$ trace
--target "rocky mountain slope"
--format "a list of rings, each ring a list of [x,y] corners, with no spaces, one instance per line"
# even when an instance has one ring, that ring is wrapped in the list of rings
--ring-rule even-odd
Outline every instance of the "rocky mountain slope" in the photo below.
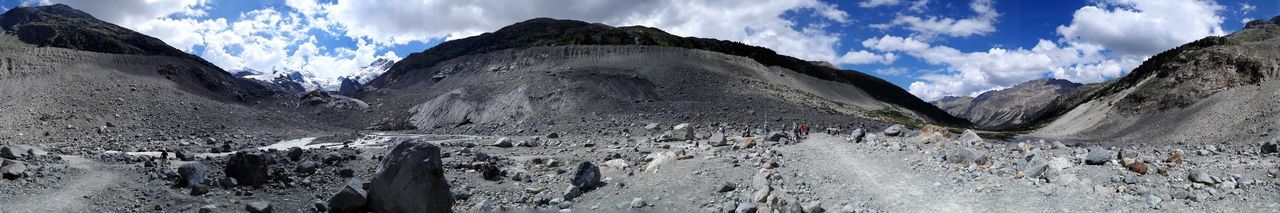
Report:
[[[260,87],[238,80],[231,75],[201,59],[169,47],[159,40],[94,18],[87,14],[63,5],[15,8],[0,15],[0,22],[7,34],[0,36],[0,109],[0,143],[35,143],[66,148],[70,151],[85,149],[133,151],[184,143],[194,144],[186,148],[206,150],[226,143],[236,146],[241,143],[263,143],[248,137],[280,137],[314,130],[301,130],[300,126],[327,129],[303,118],[285,113],[248,106],[257,103],[270,107],[276,102]],[[217,141],[208,143],[191,143],[191,141]]]
[[[1063,99],[1055,105],[1068,106],[1049,110],[1041,119],[1047,122],[1036,134],[1057,137],[1072,137],[1148,143],[1235,141],[1257,141],[1269,137],[1275,130],[1274,126],[1280,117],[1274,116],[1276,107],[1280,105],[1280,83],[1274,81],[1280,73],[1280,25],[1279,18],[1252,21],[1242,30],[1223,37],[1207,37],[1158,54],[1149,59],[1126,76],[1070,99]]]
[[[954,117],[883,80],[855,71],[838,70],[774,53],[767,49],[721,40],[677,37],[653,28],[641,27],[614,27],[577,21],[538,18],[511,25],[494,32],[446,42],[420,53],[412,54],[369,83],[365,92],[358,96],[386,113],[377,117],[393,119],[387,125],[426,128],[458,127],[474,123],[505,124],[551,124],[557,121],[573,121],[609,115],[616,119],[667,119],[674,120],[710,118],[763,121],[786,120],[825,116],[829,122],[848,122],[838,117],[851,115],[903,122],[927,121],[966,126],[966,121]],[[393,121],[399,118],[412,118],[402,121]]]
[[[1032,119],[1056,98],[1072,91],[1083,84],[1081,84],[1059,79],[1039,79],[1016,85],[1010,88],[985,92],[976,97],[945,97],[931,103],[956,116],[967,119],[979,127],[993,129],[999,129],[1018,125]]]

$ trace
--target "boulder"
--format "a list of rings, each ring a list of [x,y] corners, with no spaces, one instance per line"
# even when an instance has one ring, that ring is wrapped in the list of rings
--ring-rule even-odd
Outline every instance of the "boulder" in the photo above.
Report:
[[[307,160],[309,161],[304,161],[296,165],[294,172],[301,175],[311,175],[316,173],[320,164],[314,161]]]
[[[803,212],[808,213],[822,213],[826,211],[822,207],[822,203],[819,201],[813,201],[802,204],[802,208]]]
[[[668,132],[664,133],[660,141],[681,141],[692,140],[696,139],[692,125],[688,123],[682,123],[675,126]]]
[[[343,189],[328,200],[326,206],[329,212],[349,213],[364,212],[368,194],[360,181],[356,179],[351,179]]]
[[[268,182],[269,165],[265,154],[256,149],[243,149],[230,156],[225,167],[224,172],[229,178],[233,178],[237,180],[239,185],[248,186],[260,186]]]
[[[509,148],[514,146],[510,139],[506,137],[503,137],[499,139],[494,143],[493,142],[492,146],[504,148]]]
[[[1183,163],[1182,152],[1181,150],[1175,150],[1171,152],[1170,151],[1170,156],[1164,161],[1166,162],[1176,164],[1181,164]]]
[[[23,158],[38,156],[47,155],[48,153],[38,148],[32,146],[22,145],[6,145],[4,146],[0,146],[0,158],[3,158],[17,160]]]
[[[568,186],[565,191],[565,192],[562,196],[562,198],[566,201],[570,201],[579,196],[582,195],[583,191],[579,187],[575,186]]]
[[[646,156],[648,163],[646,164],[644,172],[656,173],[659,168],[666,165],[674,163],[677,159],[677,154],[672,151],[668,151],[664,152],[660,152],[652,153]]]
[[[852,131],[851,130],[850,135],[851,141],[856,143],[860,143],[864,141],[865,135],[865,130],[863,129],[856,129]]]
[[[1214,184],[1215,182],[1210,175],[1202,171],[1193,171],[1195,170],[1188,172],[1188,177],[1187,179],[1193,182],[1205,184]]]
[[[441,159],[440,148],[435,145],[420,139],[406,138],[400,138],[393,142],[381,162],[367,188],[368,198],[368,210],[375,212],[449,212],[453,205],[454,201],[444,174],[444,169]]]
[[[886,136],[899,136],[905,128],[906,127],[900,124],[896,124],[886,128],[882,133]]]
[[[23,162],[11,160],[0,160],[0,175],[5,179],[9,179],[11,180],[24,177],[26,176],[27,166]]]
[[[1143,175],[1148,174],[1148,167],[1146,163],[1140,162],[1135,162],[1126,166],[1126,168],[1130,171]]]
[[[1280,138],[1278,138],[1270,141],[1264,142],[1261,146],[1261,150],[1259,151],[1263,154],[1267,154],[1280,152],[1280,149],[1278,149],[1278,146],[1280,146]]]
[[[971,130],[965,130],[963,134],[961,135],[959,143],[963,144],[968,145],[981,145],[984,141],[977,133]]]
[[[776,132],[769,134],[770,135],[766,138],[766,142],[784,142],[788,138],[787,135],[781,132]]]
[[[180,160],[185,161],[191,161],[195,160],[196,156],[192,153],[190,151],[183,149],[185,150],[179,150],[175,152],[175,157]]]
[[[258,201],[254,202],[251,202],[246,205],[245,210],[251,213],[269,213],[273,211],[273,207],[269,202],[265,201]]]
[[[956,164],[975,164],[982,165],[987,164],[990,158],[986,152],[975,149],[969,148],[956,148],[947,152],[944,156],[944,160],[949,163]]]
[[[647,204],[642,198],[638,198],[638,197],[632,200],[630,204],[631,208],[643,208],[647,206]]]
[[[289,148],[288,153],[287,155],[290,160],[296,162],[301,160],[303,156],[304,152],[304,150],[299,147],[293,147]]]
[[[717,133],[713,133],[710,139],[708,144],[712,146],[723,146],[728,145],[728,139],[726,135],[722,133],[716,132]]]
[[[177,170],[179,177],[177,185],[180,187],[195,187],[201,184],[202,181],[206,178],[205,171],[205,167],[202,163],[198,162],[194,162],[192,163],[188,163],[180,166]]]
[[[754,203],[746,202],[742,202],[744,203],[739,203],[735,209],[735,213],[753,213],[757,212],[758,206]]]
[[[1108,150],[1101,147],[1095,146],[1090,148],[1084,162],[1089,165],[1101,165],[1113,159],[1114,159],[1115,155]]]
[[[571,184],[578,187],[584,191],[590,191],[602,185],[601,178],[601,174],[599,168],[595,165],[588,161],[584,161],[577,166],[572,179],[571,180]]]
[[[1023,167],[1022,172],[1026,178],[1037,179],[1045,177],[1045,173],[1048,168],[1049,164],[1048,160],[1041,158],[1035,158]]]

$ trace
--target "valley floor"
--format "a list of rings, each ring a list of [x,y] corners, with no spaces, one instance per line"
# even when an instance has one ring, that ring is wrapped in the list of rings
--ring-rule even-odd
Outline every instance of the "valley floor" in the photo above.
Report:
[[[280,158],[271,165],[273,181],[261,187],[235,187],[222,184],[227,157],[219,154],[183,153],[199,157],[184,161],[166,153],[163,160],[153,153],[102,152],[96,155],[47,154],[16,157],[29,166],[24,176],[0,181],[0,212],[76,212],[89,211],[132,212],[216,210],[242,212],[250,202],[265,201],[281,212],[314,211],[321,207],[350,180],[369,181],[392,138],[414,138],[440,145],[446,174],[455,201],[454,211],[538,209],[594,212],[633,209],[682,212],[727,212],[752,209],[783,212],[813,212],[823,208],[826,212],[1069,212],[1088,211],[1265,212],[1280,208],[1280,180],[1276,179],[1277,155],[1238,150],[1182,152],[1166,147],[1130,147],[1099,150],[1110,154],[1101,165],[1089,165],[1090,147],[1036,141],[1014,142],[972,140],[963,135],[930,142],[929,133],[908,131],[896,138],[873,132],[860,143],[845,135],[813,134],[799,142],[790,141],[764,142],[766,138],[727,137],[727,145],[713,147],[705,137],[689,142],[654,142],[645,137],[537,136],[508,136],[509,140],[522,146],[506,147],[490,146],[499,136],[368,133],[354,139],[304,138],[263,147],[283,156],[283,146],[307,148],[299,160]],[[604,186],[578,195],[565,196],[579,161],[589,161],[601,168]],[[194,197],[191,189],[173,186],[177,167],[190,163],[204,165],[211,187]],[[472,166],[482,161],[495,163],[502,171],[495,178]],[[1145,175],[1120,165],[1139,161],[1151,167]],[[298,169],[306,161],[324,162],[315,173],[305,173]],[[1166,161],[1176,152],[1181,162]],[[1199,179],[1202,172],[1208,180]]]

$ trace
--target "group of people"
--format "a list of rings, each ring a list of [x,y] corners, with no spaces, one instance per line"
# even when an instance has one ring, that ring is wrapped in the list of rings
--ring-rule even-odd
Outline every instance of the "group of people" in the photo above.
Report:
[[[789,132],[792,140],[800,141],[808,137],[812,128],[807,124],[803,122],[794,122],[785,124],[781,130],[783,132]],[[766,136],[774,130],[770,128],[768,121],[758,125],[758,128],[753,128],[750,126],[746,126],[739,129],[741,133],[741,137],[753,137],[758,129],[761,135],[762,134]],[[845,135],[850,133],[853,127],[853,123],[848,125],[837,125],[838,127],[827,128],[825,133],[831,135]],[[727,130],[723,127],[719,127],[719,131],[721,134],[725,134]],[[856,127],[861,130],[866,128],[865,124],[860,124]]]

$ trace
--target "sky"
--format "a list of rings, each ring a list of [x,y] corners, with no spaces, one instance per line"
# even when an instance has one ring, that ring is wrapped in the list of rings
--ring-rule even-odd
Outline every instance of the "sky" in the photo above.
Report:
[[[1151,55],[1206,36],[1224,35],[1241,29],[1246,21],[1280,16],[1280,0],[1125,0],[1051,1],[942,0],[766,0],[453,0],[0,0],[0,11],[15,7],[62,3],[87,12],[96,17],[160,39],[177,48],[195,54],[227,70],[299,70],[324,78],[335,78],[357,70],[380,58],[397,59],[447,41],[493,31],[510,24],[537,17],[581,20],[619,26],[641,25],[656,27],[677,35],[723,39],[770,48],[780,53],[807,60],[830,62],[844,68],[868,73],[890,81],[927,101],[947,96],[970,96],[1040,78],[1058,78],[1084,83],[1099,82],[1123,76]]]

